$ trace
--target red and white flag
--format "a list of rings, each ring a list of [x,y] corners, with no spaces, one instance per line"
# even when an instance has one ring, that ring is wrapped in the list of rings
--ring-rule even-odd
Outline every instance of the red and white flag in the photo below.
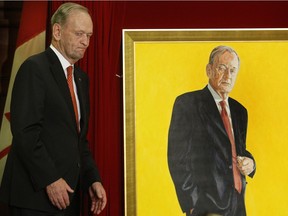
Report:
[[[10,129],[10,110],[11,94],[14,81],[17,72],[21,64],[30,56],[37,53],[41,52],[45,50],[46,39],[46,35],[48,3],[47,1],[24,1],[23,4],[22,12],[17,41],[14,57],[10,80],[7,96],[4,109],[4,113],[2,117],[2,123],[0,131],[0,182],[2,181],[2,177],[6,160],[12,141],[12,135]]]

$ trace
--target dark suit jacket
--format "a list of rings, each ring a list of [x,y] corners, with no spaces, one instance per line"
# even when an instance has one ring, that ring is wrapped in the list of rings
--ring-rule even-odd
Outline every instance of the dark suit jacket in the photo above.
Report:
[[[175,102],[169,131],[168,144],[168,160],[170,172],[175,186],[179,202],[183,212],[188,212],[193,208],[199,212],[206,212],[215,213],[224,211],[229,207],[231,195],[234,187],[233,184],[232,162],[231,145],[223,124],[221,117],[212,95],[207,86],[202,90],[183,94],[177,98]],[[246,109],[239,103],[231,98],[229,98],[229,103],[233,124],[237,155],[250,157],[254,160],[252,156],[246,149],[247,115]],[[246,186],[245,177],[242,175],[243,194]],[[253,177],[254,171],[251,175]]]
[[[77,132],[75,117],[72,102],[65,75],[59,60],[53,50],[49,48],[44,52],[29,58],[22,64],[17,74],[12,92],[11,107],[11,129],[13,137],[12,147],[7,160],[0,191],[0,199],[14,206],[53,212],[58,210],[49,202],[45,187],[60,178],[64,178],[73,190],[79,182],[84,190],[95,181],[100,181],[99,174],[89,150],[86,138],[88,128],[89,108],[89,101],[88,76],[82,71],[75,66],[75,79],[79,99],[81,114],[81,133]]]

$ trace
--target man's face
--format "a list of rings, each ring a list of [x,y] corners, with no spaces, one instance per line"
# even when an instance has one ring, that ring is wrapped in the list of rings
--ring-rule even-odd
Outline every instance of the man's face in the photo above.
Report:
[[[234,86],[237,76],[239,68],[239,64],[238,59],[235,53],[230,53],[227,51],[220,55],[215,57],[213,65],[209,64],[207,65],[206,70],[207,75],[209,79],[209,82],[213,89],[221,96],[225,98],[232,90]]]
[[[62,54],[70,63],[74,63],[83,57],[88,46],[89,46],[90,38],[93,32],[93,24],[90,15],[86,13],[79,11],[73,11],[69,16],[66,23],[60,27],[60,32],[59,48]]]

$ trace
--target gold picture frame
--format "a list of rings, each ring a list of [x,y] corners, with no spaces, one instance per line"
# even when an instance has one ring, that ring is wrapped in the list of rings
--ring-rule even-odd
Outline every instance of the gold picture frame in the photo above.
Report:
[[[171,75],[168,81],[164,79],[164,85],[161,78],[151,81],[153,91],[149,91],[150,82],[145,79],[145,75],[142,70],[142,74],[138,74],[139,69],[142,64],[137,55],[141,55],[141,59],[142,57],[141,51],[150,49],[150,45],[156,51],[158,45],[162,50],[163,44],[168,46],[173,45],[171,53],[172,52],[179,49],[174,47],[183,44],[183,48],[187,45],[192,47],[197,45],[197,47],[204,46],[206,51],[206,47],[207,45],[207,50],[215,44],[236,44],[237,47],[245,53],[245,49],[248,53],[243,64],[244,69],[249,69],[249,65],[245,64],[250,59],[253,65],[253,58],[256,58],[258,67],[261,63],[261,59],[262,57],[265,64],[265,68],[268,68],[266,72],[265,70],[258,71],[254,75],[252,71],[245,73],[239,78],[240,82],[240,86],[235,95],[237,100],[240,96],[240,102],[244,101],[244,104],[248,106],[248,111],[252,109],[252,114],[257,114],[261,112],[261,107],[253,104],[258,95],[261,101],[265,101],[267,112],[270,115],[272,108],[267,108],[270,98],[266,103],[265,95],[259,96],[259,92],[266,91],[265,83],[269,82],[270,79],[265,75],[261,76],[260,84],[256,83],[255,88],[259,87],[255,94],[250,95],[247,99],[247,95],[252,88],[251,84],[257,81],[257,76],[261,73],[267,73],[271,75],[275,66],[272,66],[273,62],[266,65],[265,61],[269,61],[271,53],[268,51],[276,47],[275,52],[278,58],[275,57],[277,64],[277,66],[281,66],[281,70],[285,70],[286,65],[285,60],[286,56],[285,55],[288,44],[288,29],[135,29],[137,30],[129,29],[123,29],[123,89],[124,119],[124,157],[125,207],[125,216],[138,216],[151,215],[149,211],[143,210],[142,204],[148,208],[147,203],[152,202],[150,203],[158,202],[158,206],[162,209],[162,213],[166,205],[171,207],[170,203],[165,203],[161,204],[161,199],[153,200],[154,195],[161,193],[158,197],[173,196],[174,201],[173,201],[172,207],[177,199],[175,194],[171,194],[171,188],[169,194],[165,194],[164,190],[158,190],[155,186],[153,190],[157,192],[150,194],[148,183],[147,184],[147,188],[141,189],[141,193],[138,191],[142,184],[139,184],[139,178],[137,178],[137,167],[139,167],[136,163],[138,156],[141,156],[143,150],[146,157],[149,150],[149,146],[144,148],[137,146],[136,139],[137,141],[137,136],[141,136],[141,130],[139,133],[137,126],[139,123],[141,126],[142,118],[140,121],[137,112],[140,107],[147,106],[147,111],[148,113],[151,107],[158,107],[162,104],[154,104],[156,99],[150,107],[147,103],[141,102],[142,98],[137,98],[137,94],[144,95],[143,101],[147,102],[146,96],[151,98],[156,91],[157,95],[157,88],[167,88],[166,92],[169,92],[169,81],[176,77],[180,74],[178,70],[175,74]],[[253,188],[254,184],[256,189],[248,193],[253,194],[251,193],[258,194],[254,196],[250,195],[249,202],[252,202],[251,206],[255,205],[259,200],[261,200],[259,188],[265,182],[261,179],[264,174],[263,169],[272,168],[273,170],[273,165],[267,165],[262,158],[263,154],[271,154],[265,150],[259,150],[259,142],[257,148],[257,144],[251,145],[252,150],[256,151],[256,162],[260,160],[260,167],[256,172],[260,172],[259,177],[257,177],[258,173],[256,173],[256,183],[251,183]],[[288,82],[285,72],[275,72],[279,76],[285,76],[278,87],[282,89],[279,94],[286,94],[288,91],[285,87],[286,81]],[[278,156],[276,160],[277,160],[277,168],[284,171],[284,166],[288,165],[288,162],[283,158]],[[189,86],[178,90],[171,98],[187,89],[187,90],[191,89],[191,91],[198,87],[197,82],[193,87],[188,85],[184,79],[180,81]],[[257,119],[252,115],[252,131],[256,133],[258,132],[256,127],[260,127]],[[151,164],[157,164],[156,157],[138,161],[139,164],[145,163],[149,160],[153,160],[153,163],[149,164],[147,168],[151,169]],[[255,143],[255,140],[259,140],[260,135],[253,135],[247,140]],[[281,113],[282,117],[286,117],[286,111],[279,106],[277,111]],[[147,197],[142,202],[143,191],[147,191],[151,198]],[[137,88],[142,79],[146,80],[144,86],[139,90]],[[186,54],[183,54],[184,57],[173,56],[173,58],[178,58],[179,66]],[[263,215],[256,207],[255,214],[251,213],[250,215]],[[261,128],[261,136],[265,136],[266,127]],[[245,83],[250,86],[245,95],[242,91],[246,89]],[[170,99],[168,110],[167,112],[171,112],[172,108],[172,104]],[[285,192],[287,195],[288,189],[285,185],[281,192]],[[145,128],[150,128],[151,118],[148,123],[146,122]],[[160,214],[155,209],[156,205],[150,212],[154,211],[156,216]],[[277,145],[276,148],[276,153],[281,152],[280,147],[283,144],[279,145],[279,150]],[[158,176],[155,180],[161,186],[161,180]],[[199,86],[203,86],[205,78],[201,77],[200,79],[202,82]],[[273,95],[278,95],[275,91],[276,86],[274,86],[272,92]],[[158,123],[153,123],[153,126],[158,130]],[[282,175],[283,181],[288,179],[286,175]],[[152,55],[149,50],[147,56],[145,52],[146,58]],[[142,137],[149,139],[148,143],[152,142],[147,135]],[[248,207],[248,211],[253,212],[252,207]],[[257,52],[254,57],[253,52],[254,48]],[[207,62],[209,53],[205,52],[203,55],[207,55]],[[167,121],[165,121],[165,132],[167,128]],[[282,130],[287,129],[287,127],[282,125]],[[284,132],[283,139],[285,139],[287,132]],[[270,148],[269,143],[263,147]],[[275,195],[274,192],[270,191],[270,195]],[[156,62],[155,57],[150,62]],[[143,166],[141,164],[140,169],[142,173]],[[147,177],[151,183],[152,177]],[[163,133],[162,138],[165,139],[165,133]],[[203,72],[198,72],[205,75],[203,66]],[[265,207],[264,201],[260,204]],[[153,74],[146,75],[151,78]],[[284,196],[283,194],[283,200],[288,200]],[[266,46],[262,51],[261,46]],[[284,164],[280,165],[279,159]],[[167,170],[165,167],[165,175],[167,174]],[[161,55],[166,51],[166,48],[165,48]],[[163,73],[162,77],[168,75]],[[270,136],[274,137],[272,131]],[[185,61],[188,66],[190,61],[189,62]],[[244,77],[249,75],[249,79]],[[279,181],[280,185],[282,185],[282,181]],[[160,97],[156,100],[162,100]],[[161,150],[166,149],[163,146]],[[151,129],[150,133],[155,130]],[[266,53],[262,52],[266,49]],[[156,82],[160,80],[160,84]],[[157,118],[153,118],[158,122]],[[166,181],[170,184],[170,180]],[[168,188],[166,184],[164,188]],[[171,212],[170,208],[167,212]],[[280,59],[278,64],[277,59]],[[149,66],[150,69],[154,66]],[[275,186],[276,190],[279,187]],[[288,149],[286,146],[284,150]],[[168,215],[164,213],[161,215]],[[282,102],[285,103],[286,99]],[[199,53],[202,53],[201,49]],[[196,57],[199,54],[195,54]],[[271,65],[271,71],[269,70]],[[143,113],[142,109],[140,113]],[[268,127],[266,131],[269,131]],[[266,210],[269,210],[268,206]],[[160,113],[159,111],[156,116]],[[146,168],[144,164],[144,169]],[[161,164],[165,163],[165,161]]]

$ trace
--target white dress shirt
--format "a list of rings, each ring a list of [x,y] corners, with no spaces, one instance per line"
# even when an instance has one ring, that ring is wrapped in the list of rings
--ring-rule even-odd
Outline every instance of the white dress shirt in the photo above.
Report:
[[[71,65],[59,51],[51,44],[50,47],[54,52],[57,56],[60,62],[64,72],[66,78],[67,80],[67,67],[71,66]],[[77,89],[74,78],[74,65],[72,65],[73,69],[72,77],[73,83],[74,92],[76,99],[78,114],[78,124],[79,122],[81,117],[80,114],[81,113],[80,110],[79,100],[78,98]]]
[[[208,84],[208,88],[212,95],[216,104],[220,114],[221,114],[222,108],[220,104],[221,100],[222,102],[223,100],[218,93],[214,90],[210,84]],[[231,114],[229,105],[228,101],[228,97],[224,100],[226,103],[225,102],[226,106],[226,111],[228,115],[232,131],[232,132],[234,136],[234,132],[233,130]]]

